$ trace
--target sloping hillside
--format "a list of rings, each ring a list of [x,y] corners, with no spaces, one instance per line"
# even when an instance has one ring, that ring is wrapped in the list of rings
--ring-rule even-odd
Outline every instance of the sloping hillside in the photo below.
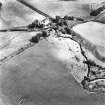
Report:
[[[0,104],[11,105],[105,105],[105,94],[88,94],[90,90],[86,88],[92,89],[92,86],[97,86],[98,82],[98,78],[102,77],[101,81],[104,76],[104,68],[101,72],[101,66],[105,66],[105,62],[100,62],[96,65],[90,65],[87,59],[88,59],[98,62],[95,60],[101,61],[99,57],[97,57],[97,51],[104,55],[103,50],[103,45],[101,48],[100,46],[105,44],[104,41],[104,36],[102,28],[104,29],[105,25],[101,23],[89,22],[83,24],[77,25],[73,28],[76,34],[62,34],[59,32],[61,36],[57,36],[57,31],[51,30],[48,37],[42,37],[41,32],[5,32],[0,33],[0,92]],[[36,7],[48,14],[54,17],[58,15],[62,17],[66,15],[75,16],[88,17],[91,10],[90,5],[90,1],[82,0],[73,1],[47,0],[29,0],[31,1],[26,0]],[[6,0],[1,2],[3,2],[3,6],[1,12],[1,18],[0,22],[1,26],[1,29],[6,28],[10,28],[14,26],[20,26],[27,25],[35,19],[40,19],[38,20],[44,19],[44,17],[24,6],[18,2],[14,0]],[[30,41],[33,37],[39,39],[34,41]],[[93,82],[88,81],[87,75]],[[99,82],[102,87],[103,81]],[[86,80],[86,87],[83,80],[84,80]],[[98,41],[99,46],[96,47]],[[94,84],[95,79],[97,79],[95,82]],[[100,35],[102,36],[100,39]]]

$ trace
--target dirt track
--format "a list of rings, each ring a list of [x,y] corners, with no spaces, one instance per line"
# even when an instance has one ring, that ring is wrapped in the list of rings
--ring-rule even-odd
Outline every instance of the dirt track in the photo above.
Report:
[[[69,59],[67,58],[71,55],[67,52],[60,50],[59,52],[59,47],[54,43],[47,42],[49,41],[45,39],[36,44],[34,47],[28,49],[19,55],[13,58],[0,66],[0,70],[2,71],[3,75],[1,76],[2,88],[2,92],[7,96],[8,100],[9,101],[5,100],[6,103],[8,105],[10,99],[10,104],[17,105],[16,102],[17,98],[18,95],[22,95],[24,100],[24,104],[22,105],[104,105],[105,101],[105,96],[103,95],[88,94],[83,90],[70,73],[71,69],[73,68],[69,69],[68,70],[67,65],[70,62],[64,63]],[[55,2],[47,0],[50,2],[44,2],[43,4],[36,1],[35,5],[47,13],[51,15],[55,16],[56,14],[62,16],[66,14],[75,15],[83,15],[88,16],[90,10],[88,5],[81,6],[80,4],[59,2]],[[34,17],[32,16],[36,16],[36,13],[33,15],[33,12],[28,9],[25,13],[24,12],[25,15],[21,14],[21,12],[17,13],[20,15],[16,16],[16,14],[14,15],[14,13],[14,8],[9,9],[9,10],[13,15],[11,15],[6,10],[5,14],[2,14],[2,15],[8,23],[5,22],[4,26],[8,27],[9,25],[14,26],[14,24],[19,23],[20,26],[22,21],[24,24],[27,20],[27,22],[32,22],[31,18],[34,19]],[[27,11],[32,15],[28,17],[28,15]],[[18,22],[15,19],[17,18],[18,17]],[[21,18],[24,17],[25,19]],[[5,99],[4,96],[2,97]],[[73,63],[71,59],[71,62]],[[7,17],[12,17],[10,18]]]

